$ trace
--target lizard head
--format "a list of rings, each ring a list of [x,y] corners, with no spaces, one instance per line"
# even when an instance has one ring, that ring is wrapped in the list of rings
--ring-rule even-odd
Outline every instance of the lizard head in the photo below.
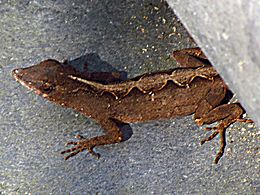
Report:
[[[77,74],[76,70],[72,67],[65,64],[58,63],[58,61],[49,59],[42,62],[36,65],[31,66],[31,67],[15,69],[12,72],[13,77],[20,83],[29,89],[34,91],[35,93],[44,97],[52,101],[58,101],[58,99],[62,99],[64,97],[65,93],[69,93],[72,89],[72,80],[67,78],[69,74]]]

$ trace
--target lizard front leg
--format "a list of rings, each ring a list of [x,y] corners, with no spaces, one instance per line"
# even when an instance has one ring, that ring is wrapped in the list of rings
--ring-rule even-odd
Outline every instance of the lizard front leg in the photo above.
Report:
[[[77,135],[76,138],[80,140],[78,141],[73,142],[68,142],[67,145],[73,145],[75,146],[70,149],[68,149],[61,152],[61,154],[71,153],[69,155],[65,157],[65,161],[66,160],[85,150],[88,150],[89,152],[90,153],[98,158],[101,156],[97,153],[93,151],[94,147],[102,145],[112,144],[117,143],[123,141],[123,135],[119,128],[120,124],[124,124],[121,122],[111,118],[106,119],[108,120],[103,121],[100,123],[101,125],[104,129],[106,133],[105,135],[93,137],[94,138],[85,138],[81,135]]]

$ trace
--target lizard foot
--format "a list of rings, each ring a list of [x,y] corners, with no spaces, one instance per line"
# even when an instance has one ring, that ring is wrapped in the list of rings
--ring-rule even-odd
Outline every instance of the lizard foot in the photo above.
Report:
[[[216,127],[209,127],[205,129],[208,130],[215,130],[215,132],[214,132],[208,137],[202,140],[201,141],[201,145],[205,143],[206,142],[210,141],[214,138],[219,134],[220,134],[220,148],[218,153],[217,154],[214,162],[216,163],[214,164],[217,164],[222,156],[223,156],[226,144],[226,142],[225,133],[226,129],[223,124],[220,124]]]
[[[201,145],[205,143],[206,142],[210,141],[215,138],[219,133],[220,135],[220,148],[218,153],[217,154],[214,162],[217,164],[222,156],[223,156],[226,144],[226,140],[225,133],[227,127],[232,123],[236,121],[247,123],[253,123],[253,120],[249,119],[244,119],[239,118],[235,119],[231,122],[227,123],[223,122],[217,126],[215,127],[208,127],[204,129],[208,131],[214,130],[214,132],[208,137],[202,140],[201,141]]]
[[[87,139],[80,135],[77,135],[76,138],[80,140],[79,141],[73,142],[69,142],[65,145],[73,145],[75,146],[71,148],[63,151],[62,150],[61,154],[71,153],[69,155],[64,158],[66,160],[72,157],[85,150],[88,150],[90,154],[94,155],[97,158],[101,157],[100,156],[100,154],[93,151],[93,148],[96,146],[94,141],[96,140],[92,139]]]

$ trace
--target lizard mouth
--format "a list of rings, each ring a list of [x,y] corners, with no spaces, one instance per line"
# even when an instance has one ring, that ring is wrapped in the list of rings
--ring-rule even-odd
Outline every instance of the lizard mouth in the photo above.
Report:
[[[43,95],[44,97],[44,95],[40,90],[35,87],[34,83],[29,80],[25,79],[24,72],[22,68],[18,68],[20,69],[15,69],[12,71],[12,75],[15,79],[18,82],[22,85],[29,89],[29,90],[33,91],[38,95]]]
[[[23,72],[23,69],[15,69],[12,71],[12,75],[15,79],[15,80],[24,86],[29,89],[30,89],[34,88],[32,87],[32,83],[30,81],[26,81],[23,79],[23,75],[25,75],[21,72]]]

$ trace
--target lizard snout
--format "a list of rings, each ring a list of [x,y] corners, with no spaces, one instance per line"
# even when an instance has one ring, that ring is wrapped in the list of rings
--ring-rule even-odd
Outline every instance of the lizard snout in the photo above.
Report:
[[[22,76],[22,70],[23,69],[20,68],[12,70],[12,76],[17,80],[21,78]]]

